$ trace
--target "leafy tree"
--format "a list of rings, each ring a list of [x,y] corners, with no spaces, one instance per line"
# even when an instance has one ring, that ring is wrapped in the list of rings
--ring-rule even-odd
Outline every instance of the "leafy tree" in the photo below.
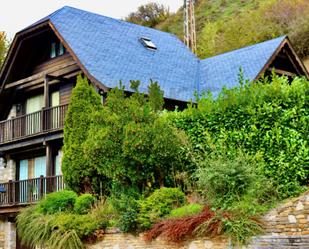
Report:
[[[161,4],[155,3],[156,2],[152,2],[145,5],[143,5],[139,6],[137,11],[135,12],[130,13],[128,17],[125,18],[126,21],[141,25],[150,27],[154,27],[159,23],[165,20],[169,17],[170,13],[168,8]]]
[[[4,61],[7,51],[8,47],[8,43],[5,32],[0,32],[0,69]]]
[[[63,148],[64,154],[62,162],[62,169],[65,181],[68,187],[79,193],[90,192],[95,185],[96,187],[97,177],[97,171],[94,165],[89,164],[89,162],[86,157],[83,150],[83,144],[88,136],[92,113],[101,109],[102,107],[100,96],[95,91],[93,87],[89,85],[88,80],[79,75],[77,79],[77,84],[72,93],[71,102],[66,117],[64,131],[64,146]]]
[[[129,189],[134,189],[138,192],[155,187],[166,185],[174,185],[173,177],[176,172],[184,170],[185,163],[181,156],[187,152],[185,150],[188,146],[185,135],[167,123],[159,111],[162,107],[163,103],[163,93],[156,82],[152,82],[149,87],[149,98],[138,92],[139,81],[131,82],[131,86],[136,91],[130,97],[126,97],[122,86],[114,89],[109,92],[104,108],[98,111],[94,116],[94,123],[90,129],[85,148],[88,163],[98,168],[98,172],[110,180],[112,189],[117,192]]]

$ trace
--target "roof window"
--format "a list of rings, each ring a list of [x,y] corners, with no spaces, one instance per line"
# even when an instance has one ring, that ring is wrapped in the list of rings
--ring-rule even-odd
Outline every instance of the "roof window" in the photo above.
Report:
[[[144,37],[142,37],[139,39],[143,46],[151,50],[157,50],[157,48],[155,44],[151,41],[151,39]]]

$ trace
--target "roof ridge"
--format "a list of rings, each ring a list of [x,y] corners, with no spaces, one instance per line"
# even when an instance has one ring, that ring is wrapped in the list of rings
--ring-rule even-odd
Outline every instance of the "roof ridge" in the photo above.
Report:
[[[284,35],[277,37],[270,40],[266,40],[262,42],[257,43],[243,47],[236,49],[232,50],[219,54],[203,59],[199,59],[203,62],[207,60],[212,58],[221,56],[229,54],[234,52],[237,51],[246,49],[257,46],[258,45],[270,42],[275,40],[279,40],[281,37],[282,41],[281,42],[285,39],[289,38],[288,37],[287,35]]]

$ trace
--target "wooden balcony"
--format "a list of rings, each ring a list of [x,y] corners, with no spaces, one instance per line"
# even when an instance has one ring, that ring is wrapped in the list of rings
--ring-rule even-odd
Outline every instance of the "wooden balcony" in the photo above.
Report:
[[[5,208],[14,206],[31,204],[36,202],[40,200],[47,194],[53,192],[57,192],[63,190],[64,188],[63,176],[54,176],[44,177],[42,176],[38,178],[16,181],[10,181],[6,183],[0,183],[0,214],[1,212],[1,208]]]
[[[55,107],[45,108],[40,111],[10,119],[0,122],[0,144],[3,144],[11,142],[16,141],[30,137],[39,135],[63,129],[65,117],[68,107],[68,105],[61,105]]]

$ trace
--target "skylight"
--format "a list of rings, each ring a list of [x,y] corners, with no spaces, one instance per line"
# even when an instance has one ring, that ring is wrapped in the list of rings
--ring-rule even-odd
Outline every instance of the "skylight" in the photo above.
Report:
[[[144,37],[142,37],[139,39],[140,41],[143,45],[144,46],[149,49],[152,50],[157,50],[157,48],[155,44],[153,43],[151,39]]]

